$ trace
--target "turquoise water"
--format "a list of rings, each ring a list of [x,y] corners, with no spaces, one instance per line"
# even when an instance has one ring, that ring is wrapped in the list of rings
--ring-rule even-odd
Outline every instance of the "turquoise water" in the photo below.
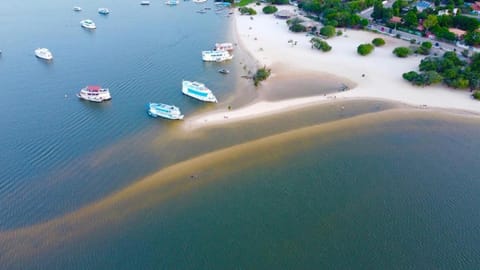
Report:
[[[221,101],[230,99],[244,63],[239,59],[223,64],[204,64],[200,59],[200,50],[211,47],[215,41],[228,40],[228,18],[213,13],[197,14],[199,6],[187,1],[171,8],[159,1],[146,8],[135,1],[117,1],[70,3],[56,0],[48,3],[0,3],[0,23],[10,26],[0,28],[0,77],[4,98],[0,100],[2,136],[0,142],[0,269],[419,269],[476,269],[480,263],[480,181],[480,172],[476,167],[480,153],[479,121],[421,111],[397,117],[398,111],[382,115],[398,106],[375,101],[335,104],[206,130],[182,131],[178,123],[146,117],[145,102],[154,101],[176,104],[187,115],[226,106],[200,103],[180,93],[180,80],[191,78],[207,83]],[[199,159],[199,165],[187,161],[175,181],[164,183],[162,174],[145,190],[133,187],[132,196],[92,213],[79,209],[97,201],[101,207],[103,198],[132,184],[146,182],[142,178],[166,166],[222,148],[227,149]],[[99,84],[111,88],[113,101],[102,104],[83,103],[73,96],[85,84]],[[48,47],[55,56],[52,64],[35,59],[32,51],[37,47]],[[93,19],[99,28],[92,33],[80,28],[79,21],[84,18]],[[108,7],[112,12],[107,18],[96,14],[99,6]],[[227,77],[216,72],[220,66],[233,71]],[[75,13],[71,10],[74,5],[82,6],[83,12]],[[59,221],[36,226],[54,218]]]

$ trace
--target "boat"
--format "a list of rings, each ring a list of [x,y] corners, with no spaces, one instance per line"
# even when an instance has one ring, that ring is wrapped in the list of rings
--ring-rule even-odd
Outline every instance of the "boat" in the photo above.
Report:
[[[176,120],[180,120],[184,118],[184,115],[182,115],[180,110],[178,107],[171,105],[160,103],[148,103],[147,106],[147,112],[150,116],[154,117],[158,117],[158,116],[169,119]]]
[[[231,43],[216,43],[215,46],[215,50],[218,51],[230,51],[234,50],[234,45]]]
[[[194,81],[190,81],[184,80],[182,82],[182,91],[184,94],[199,100],[208,102],[212,102],[217,103],[217,100],[213,93],[202,83]]]
[[[203,10],[199,10],[195,12],[203,14],[207,12],[208,11],[206,11],[202,9]]]
[[[80,21],[81,26],[88,29],[96,29],[96,25],[95,24],[92,20],[88,19]]]
[[[150,1],[142,1],[141,0],[140,5],[150,5]]]
[[[84,100],[96,102],[101,102],[106,101],[111,99],[111,96],[108,88],[103,88],[99,86],[87,86],[80,90],[80,91],[77,95],[80,99],[84,99]]]
[[[74,8],[73,6],[73,11],[80,12],[78,11],[82,11],[82,8],[77,6],[75,6]]]
[[[227,69],[219,69],[218,72],[224,74],[228,74],[231,72]]]
[[[108,8],[99,8],[98,11],[99,14],[104,15],[108,15],[110,12]]]
[[[202,60],[205,61],[210,61],[221,62],[227,60],[231,60],[233,57],[234,56],[227,51],[202,51]]]
[[[207,1],[208,0],[193,0],[194,3],[203,3]]]
[[[175,5],[179,4],[179,1],[177,0],[168,0],[164,3],[167,5]]]
[[[51,52],[46,48],[38,48],[33,52],[35,52],[35,56],[42,59],[48,60],[52,60],[53,58],[53,56]]]

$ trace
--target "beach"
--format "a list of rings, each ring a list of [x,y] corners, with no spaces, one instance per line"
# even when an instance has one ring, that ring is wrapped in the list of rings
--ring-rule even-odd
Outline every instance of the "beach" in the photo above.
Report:
[[[262,12],[263,5],[250,5],[257,11],[257,15],[253,16],[241,15],[236,9],[235,14],[234,32],[236,32],[239,44],[254,60],[257,67],[264,67],[271,68],[272,75],[258,87],[259,91],[267,84],[275,84],[276,77],[287,77],[291,74],[297,74],[303,72],[316,74],[320,77],[334,77],[347,87],[349,91],[341,91],[334,93],[315,95],[272,102],[258,98],[248,105],[240,108],[224,109],[206,113],[189,118],[185,122],[185,126],[191,129],[240,120],[250,119],[327,102],[334,102],[339,100],[372,99],[393,101],[409,105],[413,108],[424,109],[435,108],[480,114],[480,103],[471,97],[471,93],[467,90],[450,89],[441,85],[422,87],[413,86],[402,78],[403,73],[413,70],[417,70],[422,56],[413,55],[407,58],[398,58],[392,53],[393,49],[399,46],[409,46],[410,42],[384,35],[360,30],[340,29],[344,34],[326,40],[333,47],[330,52],[324,53],[311,47],[310,41],[311,37],[303,33],[294,33],[289,31],[285,20],[278,19],[273,15],[267,15]],[[364,43],[369,43],[376,37],[384,38],[386,45],[377,48],[368,56],[359,56],[356,51],[357,46]],[[297,13],[297,8],[293,6],[279,6],[279,10],[286,9]]]

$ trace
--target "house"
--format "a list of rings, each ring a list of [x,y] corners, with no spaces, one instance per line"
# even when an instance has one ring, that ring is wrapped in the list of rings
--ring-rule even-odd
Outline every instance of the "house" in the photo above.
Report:
[[[290,12],[292,11],[286,10],[279,10],[281,11],[277,11],[274,15],[275,15],[275,17],[282,19],[289,19],[294,16],[294,13]]]
[[[397,24],[402,23],[402,18],[397,16],[393,16],[390,20],[391,23],[393,23]]]
[[[305,21],[300,23],[302,25],[306,28],[307,32],[315,32],[320,30],[321,26],[319,23],[312,21]]]
[[[449,32],[453,33],[458,38],[463,38],[464,35],[465,37],[466,31],[456,28],[448,28]]]
[[[458,12],[458,8],[454,8],[452,14],[449,13],[451,12],[447,9],[441,10],[438,11],[438,16],[447,15],[451,15],[456,16]]]
[[[472,14],[473,13],[477,15],[480,15],[480,1],[477,1],[471,5],[472,10]]]

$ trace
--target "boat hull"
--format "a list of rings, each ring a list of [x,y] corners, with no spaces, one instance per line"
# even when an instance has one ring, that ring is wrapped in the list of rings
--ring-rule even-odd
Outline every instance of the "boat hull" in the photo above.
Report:
[[[202,84],[201,85],[206,88],[203,90],[199,89],[198,84],[197,82],[183,81],[182,84],[182,93],[186,95],[201,101],[208,102],[216,103],[218,102],[216,98],[211,91]]]
[[[155,118],[160,117],[167,119],[174,120],[181,120],[185,117],[184,116],[177,107],[170,105],[158,103],[148,103],[147,106],[147,114],[150,116]]]

